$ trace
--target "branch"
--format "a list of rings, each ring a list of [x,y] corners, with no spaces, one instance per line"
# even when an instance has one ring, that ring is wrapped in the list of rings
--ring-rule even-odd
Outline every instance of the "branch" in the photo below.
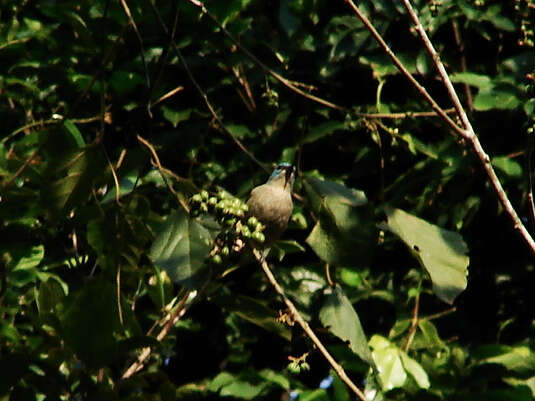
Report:
[[[150,1],[154,14],[155,14],[162,29],[167,37],[171,39],[171,44],[174,50],[184,67],[188,76],[199,93],[213,118],[218,124],[220,129],[229,136],[238,147],[254,162],[267,172],[270,170],[254,156],[226,127],[209,100],[207,94],[201,87],[193,75],[180,50],[176,44],[170,33],[157,8]]]
[[[361,20],[400,71],[440,116],[447,125],[458,135],[470,143],[473,151],[477,156],[503,207],[513,223],[513,228],[521,235],[533,254],[535,254],[535,242],[521,221],[509,200],[491,164],[489,156],[485,152],[480,143],[461,104],[445,68],[430,41],[418,18],[408,0],[403,0],[411,18],[415,24],[420,37],[432,59],[448,92],[463,127],[459,127],[444,111],[403,65],[388,46],[382,37],[366,17],[351,0],[344,0]]]
[[[265,72],[270,75],[282,84],[293,91],[306,98],[327,107],[344,112],[349,111],[343,107],[336,104],[313,95],[298,88],[295,83],[285,78],[277,73],[262,62],[246,48],[217,20],[215,16],[208,11],[203,2],[196,0],[189,0],[191,3],[200,8],[202,13],[210,17],[223,33],[244,53]]]
[[[185,314],[186,310],[185,304],[190,294],[189,290],[181,299],[179,303],[173,311],[167,314],[159,320],[156,324],[163,324],[167,319],[167,322],[155,339],[162,341],[167,335],[175,323]],[[144,367],[145,362],[151,353],[151,347],[145,347],[135,362],[125,371],[121,377],[123,379],[127,379]],[[146,335],[150,335],[150,334],[155,326],[153,326]]]
[[[392,51],[375,28],[367,18],[353,2],[352,0],[344,0],[346,4],[348,4],[370,32],[372,35],[390,58],[399,70],[431,106],[436,113],[441,117],[452,130],[462,137],[466,137],[466,132],[453,121],[431,96],[427,91],[412,75]]]
[[[509,216],[513,224],[513,228],[522,236],[533,254],[535,254],[535,241],[527,230],[513,207],[504,190],[491,164],[489,156],[485,152],[480,142],[473,129],[466,113],[460,101],[451,81],[439,56],[435,50],[409,0],[402,0],[405,6],[427,51],[431,57],[437,69],[452,102],[463,125],[464,129],[458,133],[469,142],[474,152],[477,156],[503,207]]]
[[[321,353],[329,363],[333,369],[344,383],[363,401],[367,401],[365,394],[350,379],[341,365],[337,363],[304,319],[291,301],[286,295],[284,291],[277,281],[270,269],[261,252],[257,249],[253,249],[253,254],[255,258],[260,265],[267,279],[274,289],[280,295],[294,319],[301,327],[306,334],[313,342]]]

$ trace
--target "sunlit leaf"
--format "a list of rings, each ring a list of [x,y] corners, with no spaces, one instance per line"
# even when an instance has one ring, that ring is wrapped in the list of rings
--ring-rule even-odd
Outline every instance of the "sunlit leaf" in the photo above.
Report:
[[[386,209],[387,220],[385,224],[381,224],[381,228],[388,230],[395,234],[405,243],[412,253],[429,274],[432,281],[435,294],[445,302],[452,303],[460,292],[466,289],[469,259],[467,255],[468,249],[466,244],[460,234],[439,227],[399,209],[391,209]]]
[[[157,266],[166,270],[172,281],[194,288],[206,279],[206,271],[205,258],[210,248],[211,236],[208,230],[192,219],[182,210],[178,210],[167,217],[166,221],[159,230],[153,243],[150,252],[150,257]]]
[[[333,288],[329,287],[325,292],[325,300],[319,314],[320,321],[335,335],[344,341],[349,342],[349,347],[363,360],[373,366],[373,360],[368,345],[367,340],[361,325],[360,320],[350,301],[347,298],[340,287]]]

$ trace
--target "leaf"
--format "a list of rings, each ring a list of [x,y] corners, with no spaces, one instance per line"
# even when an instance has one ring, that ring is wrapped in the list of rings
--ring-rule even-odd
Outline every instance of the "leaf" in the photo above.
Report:
[[[434,292],[442,300],[451,304],[460,292],[466,289],[469,259],[467,255],[468,249],[466,244],[460,234],[439,227],[399,209],[386,208],[385,212],[387,216],[387,222],[379,226],[397,235],[408,247],[412,253],[431,276]]]
[[[162,106],[163,117],[172,124],[175,129],[180,122],[185,121],[189,119],[193,110],[194,109],[188,109],[176,111],[166,106]]]
[[[178,210],[167,217],[166,221],[158,231],[155,238],[150,251],[150,257],[155,264],[166,271],[173,282],[187,286],[190,288],[197,288],[206,278],[206,271],[204,262],[210,247],[211,237],[209,231],[194,220],[189,218],[188,214],[182,210]]]
[[[514,109],[523,104],[522,101],[519,97],[516,90],[512,88],[503,87],[501,88],[493,88],[489,90],[480,91],[475,98],[474,103],[474,108],[479,111],[487,111],[493,109],[509,110]]]
[[[63,125],[68,132],[72,137],[79,148],[83,148],[85,146],[85,142],[81,133],[76,126],[71,120],[68,119],[64,121]]]
[[[137,172],[133,172],[121,177],[119,180],[119,198],[120,198],[132,192],[133,191],[138,180],[138,176]],[[113,185],[110,191],[106,194],[102,200],[102,204],[117,200],[116,197],[117,190],[115,185]]]
[[[345,123],[341,121],[328,121],[310,129],[308,133],[300,140],[300,144],[305,144],[314,142],[319,139],[323,138],[323,137],[331,134],[336,131],[345,129]]]
[[[91,368],[96,368],[104,365],[112,361],[116,355],[114,351],[117,345],[114,334],[119,331],[121,327],[118,315],[116,290],[113,285],[101,279],[94,279],[86,284],[77,292],[70,297],[70,304],[60,318],[63,338],[68,346]]]
[[[513,159],[509,157],[505,156],[497,156],[493,157],[491,161],[492,165],[507,175],[518,179],[522,178],[523,174],[522,167],[520,163]]]
[[[383,389],[388,390],[395,388],[404,386],[407,378],[407,373],[411,375],[419,387],[426,389],[430,387],[430,384],[427,373],[417,361],[410,357],[396,345],[380,335],[374,335],[370,340],[370,346],[373,350],[372,352],[374,360],[377,366]]]
[[[405,369],[414,379],[420,388],[426,389],[430,387],[430,384],[428,376],[426,372],[418,362],[407,355],[407,353],[400,351],[401,360]]]
[[[39,288],[38,295],[36,300],[39,314],[41,315],[45,313],[51,313],[55,312],[56,305],[63,301],[66,295],[60,283],[56,280],[52,279],[48,279],[47,281],[42,282]]]
[[[532,374],[535,369],[535,352],[527,346],[522,345],[518,346],[494,345],[488,345],[477,348],[474,352],[473,357],[479,359],[478,364],[498,364],[503,366],[507,369],[520,374]]]
[[[382,337],[378,335],[374,335],[370,340],[370,346],[373,350],[373,359],[377,367],[382,386],[385,391],[395,388],[403,386],[407,378],[407,375],[403,366],[398,348]]]
[[[344,185],[329,181],[324,181],[313,178],[307,178],[304,183],[312,207],[320,217],[306,241],[320,258],[330,264],[350,266],[367,264],[373,252],[376,235],[376,231],[370,206],[363,192],[345,187]]]
[[[372,356],[368,347],[367,340],[361,325],[360,320],[350,301],[346,297],[341,288],[337,286],[334,289],[330,287],[325,290],[326,297],[322,307],[319,313],[320,320],[324,326],[328,327],[333,334],[344,341],[349,342],[349,348],[364,361],[373,366],[374,365]]]
[[[462,72],[460,73],[456,73],[451,75],[452,82],[457,83],[464,83],[476,87],[481,90],[489,90],[493,86],[493,82],[489,76],[470,72]]]
[[[291,333],[288,328],[277,321],[278,315],[275,311],[267,306],[266,303],[261,300],[246,296],[237,294],[238,295],[233,294],[232,296],[217,296],[213,298],[218,304],[245,320],[276,334],[289,341],[291,340]]]
[[[46,174],[52,181],[44,180],[42,185],[41,198],[43,203],[48,209],[50,213],[53,217],[59,217],[63,216],[78,206],[90,196],[93,183],[96,179],[101,177],[104,166],[102,155],[96,146],[88,146],[81,151],[77,150],[68,152],[60,156],[60,160],[54,160],[46,167]]]

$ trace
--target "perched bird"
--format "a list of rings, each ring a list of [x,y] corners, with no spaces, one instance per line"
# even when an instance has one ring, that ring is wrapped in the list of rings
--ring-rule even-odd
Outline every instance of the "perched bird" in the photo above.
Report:
[[[288,163],[281,163],[275,169],[265,184],[258,186],[253,189],[247,202],[249,212],[248,214],[255,217],[265,226],[264,233],[265,237],[264,248],[269,248],[280,236],[286,228],[293,210],[292,194],[292,190],[295,179],[295,167]]]

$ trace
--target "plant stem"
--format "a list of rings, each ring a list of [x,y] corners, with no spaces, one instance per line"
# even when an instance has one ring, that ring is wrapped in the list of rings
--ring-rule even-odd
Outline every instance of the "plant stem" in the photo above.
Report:
[[[347,375],[345,371],[341,365],[337,363],[301,315],[295,306],[286,295],[283,289],[279,284],[270,269],[265,259],[260,251],[256,249],[253,249],[253,254],[255,258],[260,265],[268,281],[283,300],[295,321],[299,324],[308,337],[312,340],[320,352],[326,359],[342,381],[363,401],[368,401],[362,390],[359,389]]]

